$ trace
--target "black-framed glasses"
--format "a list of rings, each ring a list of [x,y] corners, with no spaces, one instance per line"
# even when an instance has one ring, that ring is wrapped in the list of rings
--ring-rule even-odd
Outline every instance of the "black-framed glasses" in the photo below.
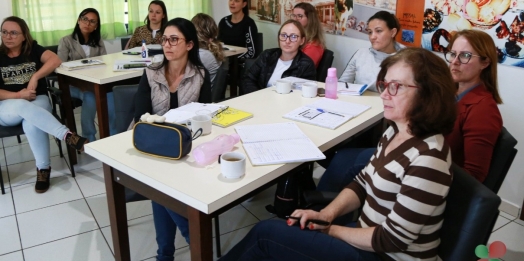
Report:
[[[98,21],[94,20],[89,20],[86,16],[82,16],[80,20],[84,23],[89,24],[93,26],[96,26],[98,23]]]
[[[283,42],[284,42],[289,38],[291,42],[297,42],[298,40],[301,36],[294,34],[286,35],[288,34],[282,33],[279,36],[279,40]]]
[[[467,64],[473,56],[483,58],[482,56],[473,54],[470,52],[461,52],[457,54],[455,51],[450,51],[445,53],[445,59],[450,63],[452,63],[458,55],[458,59],[461,64]]]
[[[300,20],[306,16],[302,14],[292,14],[291,13],[290,18],[296,20]]]
[[[379,92],[379,93],[383,93],[387,88],[389,95],[394,96],[398,93],[398,90],[400,86],[415,88],[420,88],[417,86],[407,85],[395,82],[392,82],[378,81],[376,85]]]
[[[161,44],[162,46],[165,45],[166,41],[168,42],[170,46],[174,46],[178,45],[180,39],[181,40],[186,40],[186,39],[175,36],[167,36],[163,35],[161,39]]]
[[[2,32],[1,32],[3,37],[8,37],[9,35],[13,38],[16,38],[23,33],[16,31],[12,31],[2,30]]]

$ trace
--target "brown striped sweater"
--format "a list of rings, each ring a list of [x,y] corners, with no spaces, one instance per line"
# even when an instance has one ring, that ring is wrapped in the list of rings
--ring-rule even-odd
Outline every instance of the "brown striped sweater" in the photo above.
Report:
[[[357,227],[376,227],[372,237],[372,248],[385,260],[422,260],[426,261],[441,260],[436,253],[440,243],[439,232],[442,225],[447,196],[452,180],[452,174],[450,170],[452,161],[449,147],[443,136],[439,134],[426,137],[422,139],[414,137],[407,140],[385,156],[383,151],[398,132],[395,127],[389,127],[380,140],[377,149],[368,164],[348,187],[358,195],[360,202],[365,202]]]

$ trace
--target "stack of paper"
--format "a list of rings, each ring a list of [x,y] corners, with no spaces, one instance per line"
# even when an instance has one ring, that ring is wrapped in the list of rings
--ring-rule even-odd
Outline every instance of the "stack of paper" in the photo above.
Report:
[[[198,115],[208,115],[212,116],[220,110],[225,107],[224,105],[210,104],[206,104],[195,102],[193,102],[174,109],[172,109],[162,116],[166,116],[166,122],[181,124],[186,124],[191,117]]]
[[[323,98],[313,103],[298,108],[284,115],[283,117],[289,119],[322,127],[331,129],[335,129],[352,118],[357,116],[370,108],[370,106],[346,102],[332,99]]]
[[[281,123],[257,125],[247,125],[234,127],[241,138],[243,146],[253,165],[263,165],[278,164],[300,162],[315,161],[325,159],[324,155],[318,148],[298,127],[294,122]]]
[[[77,60],[68,62],[62,62],[61,67],[67,70],[76,70],[80,69],[91,68],[97,66],[105,65],[104,61],[99,60],[89,59],[85,59],[81,60]]]

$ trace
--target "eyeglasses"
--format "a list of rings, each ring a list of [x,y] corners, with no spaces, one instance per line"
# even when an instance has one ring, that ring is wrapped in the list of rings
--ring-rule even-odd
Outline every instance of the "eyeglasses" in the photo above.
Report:
[[[383,93],[386,89],[387,88],[389,95],[394,96],[396,95],[400,86],[416,88],[420,88],[417,86],[405,85],[400,83],[394,82],[392,82],[378,81],[376,86],[377,86],[378,91],[381,93]]]
[[[284,42],[289,38],[291,42],[297,42],[298,40],[301,36],[294,34],[288,35],[284,33],[281,33],[279,36],[280,41]]]
[[[458,59],[461,64],[467,64],[473,56],[484,58],[481,56],[473,54],[470,52],[461,52],[459,53],[458,54]],[[446,53],[445,54],[445,59],[450,63],[452,63],[455,59],[457,57],[457,53],[453,51],[451,51]]]
[[[292,14],[290,15],[291,19],[298,20],[300,20],[306,16],[302,14]]]
[[[161,39],[161,44],[162,46],[165,45],[166,42],[168,42],[170,46],[174,46],[178,45],[179,40],[185,40],[187,39],[176,37],[178,36],[167,36],[163,35]]]
[[[4,37],[8,37],[10,34],[12,38],[16,38],[23,33],[16,31],[10,31],[10,32],[6,30],[3,30],[2,32],[2,36]]]
[[[93,26],[95,26],[99,23],[95,20],[89,20],[86,16],[82,16],[80,20],[84,23],[87,24],[89,24]]]

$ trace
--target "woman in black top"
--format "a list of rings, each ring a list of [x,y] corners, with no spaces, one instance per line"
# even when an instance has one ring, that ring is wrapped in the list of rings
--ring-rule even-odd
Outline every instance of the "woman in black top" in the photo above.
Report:
[[[82,150],[86,139],[70,132],[68,128],[60,123],[50,112],[51,108],[47,94],[45,77],[61,64],[60,58],[54,53],[37,44],[32,38],[28,27],[25,21],[18,17],[12,16],[4,19],[1,26],[2,42],[0,46],[0,70],[1,74],[0,85],[0,126],[16,126],[21,124],[35,158],[35,162],[37,169],[37,180],[35,184],[35,192],[40,193],[46,192],[50,184],[50,153],[49,134],[61,140],[65,140],[67,144],[78,150]]]
[[[246,47],[248,51],[238,56],[238,58],[244,59],[255,58],[263,50],[255,50],[255,44],[258,30],[254,20],[249,17],[248,5],[247,0],[229,0],[229,7],[231,15],[222,18],[219,24],[219,32],[218,39],[228,45]]]

